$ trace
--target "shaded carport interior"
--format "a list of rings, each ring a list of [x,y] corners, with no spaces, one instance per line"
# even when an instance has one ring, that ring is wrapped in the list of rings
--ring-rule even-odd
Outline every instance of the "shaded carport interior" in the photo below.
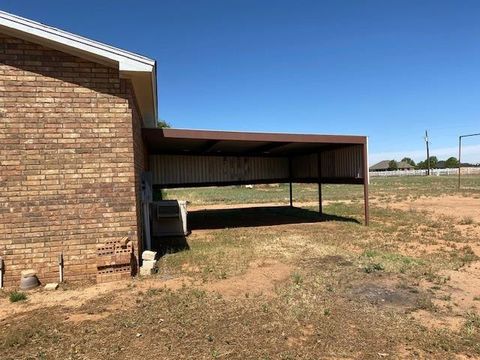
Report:
[[[368,200],[368,179],[367,138],[363,136],[268,133],[150,128],[143,128],[143,140],[149,155],[148,166],[152,176],[152,185],[154,189],[252,184],[290,183],[290,206],[292,206],[292,183],[318,183],[319,197],[319,210],[322,214],[322,184],[363,184],[365,225],[369,223]]]

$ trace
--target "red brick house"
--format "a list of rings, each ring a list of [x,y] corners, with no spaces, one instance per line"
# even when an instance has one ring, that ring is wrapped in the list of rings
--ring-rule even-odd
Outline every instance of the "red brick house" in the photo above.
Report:
[[[65,278],[69,280],[95,279],[98,271],[97,246],[128,238],[136,254],[141,250],[142,242],[140,195],[140,177],[147,160],[141,134],[141,127],[154,127],[156,123],[156,65],[154,60],[0,11],[0,256],[4,261],[4,286],[18,285],[21,270],[31,268],[35,269],[41,282],[58,281],[59,272],[58,257],[63,252]]]

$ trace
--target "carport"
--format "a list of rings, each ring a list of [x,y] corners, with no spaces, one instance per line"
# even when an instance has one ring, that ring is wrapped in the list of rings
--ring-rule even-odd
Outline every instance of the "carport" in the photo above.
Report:
[[[293,206],[292,183],[318,183],[318,198],[319,212],[322,213],[322,184],[354,184],[363,185],[364,193],[364,212],[365,226],[369,222],[368,199],[368,176],[367,137],[361,136],[268,133],[173,129],[143,128],[143,139],[149,155],[148,166],[152,176],[153,189],[251,184],[290,183],[290,206]]]

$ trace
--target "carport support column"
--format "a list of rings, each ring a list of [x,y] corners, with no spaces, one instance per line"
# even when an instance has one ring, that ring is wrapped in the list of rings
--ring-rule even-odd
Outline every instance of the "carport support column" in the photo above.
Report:
[[[292,178],[292,161],[290,157],[288,160],[289,163],[288,164],[289,170],[288,168],[289,174],[289,193],[290,207],[293,207],[293,195]]]
[[[293,207],[293,196],[292,181],[290,181],[289,184],[289,195],[290,203],[290,207]]]
[[[321,217],[323,215],[322,200],[322,169],[321,158],[321,154],[320,151],[317,155],[317,160],[318,165],[317,167],[318,187],[318,199],[319,213]]]
[[[321,217],[323,215],[322,202],[322,185],[320,181],[318,183],[318,197],[319,213]]]
[[[369,226],[369,188],[368,190],[369,182],[369,178],[368,155],[368,140],[369,139],[365,138],[365,142],[363,145],[363,154],[362,158],[363,162],[363,175],[364,197],[364,214],[365,226]]]

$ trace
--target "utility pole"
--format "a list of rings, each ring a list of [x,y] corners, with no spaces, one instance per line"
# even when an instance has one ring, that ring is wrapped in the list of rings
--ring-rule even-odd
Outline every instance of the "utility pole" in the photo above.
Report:
[[[426,129],[425,134],[426,149],[427,157],[427,175],[430,175],[430,163],[429,148],[429,144],[428,133]]]

